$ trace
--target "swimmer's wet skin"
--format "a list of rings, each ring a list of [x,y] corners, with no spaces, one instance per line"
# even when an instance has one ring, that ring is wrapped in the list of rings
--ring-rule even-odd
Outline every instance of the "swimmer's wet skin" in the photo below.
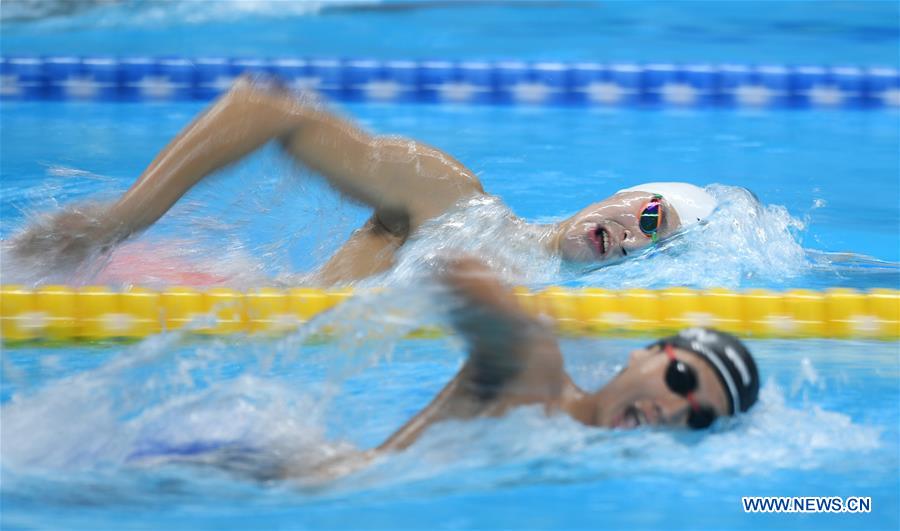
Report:
[[[631,353],[628,365],[602,389],[591,393],[578,388],[566,372],[554,332],[549,325],[529,315],[519,306],[513,294],[475,260],[464,259],[453,264],[443,279],[457,301],[450,313],[454,327],[467,341],[469,350],[467,360],[457,375],[430,404],[380,446],[378,450],[400,450],[412,444],[428,426],[443,420],[502,415],[514,406],[542,404],[547,413],[565,413],[586,425],[614,428],[632,428],[643,425],[701,429],[708,427],[718,418],[744,413],[756,402],[759,388],[759,374],[751,354],[738,339],[726,333],[704,328],[688,329]]]
[[[396,252],[422,224],[457,207],[462,202],[486,194],[473,171],[443,151],[417,141],[400,137],[371,135],[351,121],[328,110],[315,95],[292,93],[272,78],[256,79],[244,77],[173,139],[148,166],[133,186],[116,202],[109,206],[75,207],[40,220],[12,239],[13,253],[54,272],[74,269],[156,222],[189,190],[206,176],[241,159],[274,139],[301,165],[322,175],[338,192],[372,207],[373,215],[320,269],[313,283],[326,285],[357,280],[385,271],[393,265]],[[548,252],[577,263],[609,263],[648,246],[709,215],[716,203],[703,189],[684,183],[650,183],[621,191],[555,225],[541,228],[536,243]]]

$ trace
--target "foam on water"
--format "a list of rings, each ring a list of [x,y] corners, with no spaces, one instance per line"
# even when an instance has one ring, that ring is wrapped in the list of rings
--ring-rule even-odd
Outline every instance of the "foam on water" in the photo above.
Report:
[[[190,447],[233,445],[263,448],[277,456],[323,453],[327,458],[339,447],[324,441],[323,409],[337,390],[334,384],[389,356],[396,340],[433,314],[427,289],[403,294],[361,296],[312,322],[297,333],[277,341],[221,339],[196,344],[182,331],[155,336],[118,354],[101,367],[56,380],[34,390],[21,390],[2,406],[4,467],[44,469],[77,469],[125,465],[135,457],[151,457],[156,453],[183,453]],[[322,380],[305,382],[302,389],[277,377],[303,364],[325,367]],[[327,348],[312,347],[308,342],[325,334],[336,338]],[[16,375],[4,370],[7,382]]]

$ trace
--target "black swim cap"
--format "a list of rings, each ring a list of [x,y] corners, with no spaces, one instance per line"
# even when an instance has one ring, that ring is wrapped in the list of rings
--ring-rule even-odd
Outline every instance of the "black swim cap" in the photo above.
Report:
[[[759,377],[757,367],[750,353],[741,341],[733,335],[708,328],[690,328],[682,331],[677,335],[662,339],[653,345],[662,346],[666,344],[698,354],[702,358],[713,368],[726,391],[730,404],[730,414],[747,411],[757,400],[759,387]]]

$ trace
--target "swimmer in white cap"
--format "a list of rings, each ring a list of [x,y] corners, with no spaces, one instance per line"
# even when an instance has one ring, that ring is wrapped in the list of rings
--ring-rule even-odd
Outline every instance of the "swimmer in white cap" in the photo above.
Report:
[[[638,251],[686,227],[704,220],[712,213],[716,205],[715,199],[701,188],[691,184],[675,182],[655,182],[624,189],[607,199],[589,206],[559,225],[556,246],[563,258],[577,262],[607,262],[624,258],[631,252]]]
[[[25,258],[34,257],[56,269],[72,269],[153,224],[187,191],[206,176],[237,161],[274,139],[301,165],[322,175],[338,192],[372,207],[373,214],[317,273],[318,284],[346,283],[387,270],[393,263],[396,252],[422,224],[455,208],[460,202],[486,194],[473,171],[439,149],[402,137],[371,135],[352,122],[328,110],[314,95],[291,93],[276,80],[239,78],[232,89],[192,122],[159,153],[135,183],[118,201],[109,206],[75,207],[42,219],[12,239],[13,253]],[[686,183],[651,183],[625,189],[555,225],[537,244],[573,263],[606,263],[619,260],[709,216],[716,201],[702,189]]]

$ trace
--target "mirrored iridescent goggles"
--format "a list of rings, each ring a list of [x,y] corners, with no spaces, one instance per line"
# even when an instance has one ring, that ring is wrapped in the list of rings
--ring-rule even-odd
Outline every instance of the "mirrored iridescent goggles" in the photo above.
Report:
[[[642,208],[639,213],[639,227],[642,233],[656,243],[659,238],[658,234],[662,221],[662,196],[658,194],[654,194],[650,200]]]

